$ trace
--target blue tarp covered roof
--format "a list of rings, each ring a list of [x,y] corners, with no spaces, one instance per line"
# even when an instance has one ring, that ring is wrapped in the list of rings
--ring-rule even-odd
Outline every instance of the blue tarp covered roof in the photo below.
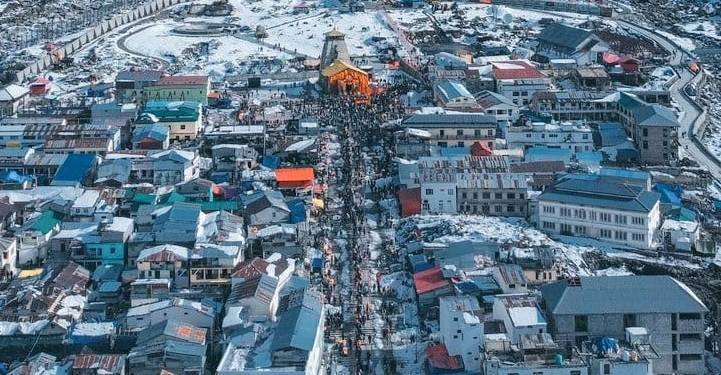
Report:
[[[51,185],[56,186],[76,186],[80,184],[89,173],[94,166],[96,161],[96,156],[88,154],[70,154],[65,161],[59,168],[54,177]]]
[[[306,220],[306,210],[305,203],[300,199],[295,199],[287,202],[287,206],[290,211],[290,215],[289,219],[292,224],[296,223],[305,222]]]
[[[681,195],[683,194],[683,190],[680,186],[661,183],[657,183],[654,187],[653,190],[661,194],[661,202],[664,203],[670,204],[674,206],[681,206]]]
[[[5,183],[23,183],[32,181],[32,177],[28,175],[24,175],[12,170],[9,171],[0,171],[0,182]]]

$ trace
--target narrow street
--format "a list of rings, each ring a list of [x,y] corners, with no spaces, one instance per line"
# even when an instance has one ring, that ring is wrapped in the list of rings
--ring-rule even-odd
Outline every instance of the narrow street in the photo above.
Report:
[[[327,363],[329,374],[392,374],[400,372],[408,365],[404,358],[396,358],[395,343],[409,341],[400,339],[398,330],[409,325],[402,304],[409,301],[415,306],[415,301],[399,300],[396,292],[386,284],[390,281],[407,286],[412,285],[408,274],[396,271],[403,267],[403,260],[394,244],[394,221],[396,204],[393,190],[376,184],[391,174],[392,135],[381,128],[382,124],[403,115],[396,90],[392,89],[377,97],[370,105],[341,98],[322,98],[316,112],[320,114],[322,128],[333,129],[322,137],[325,143],[336,139],[340,146],[340,160],[332,160],[322,153],[320,169],[324,171],[328,187],[326,195],[328,206],[320,227],[326,262],[323,272],[323,283],[327,302],[336,308],[330,308],[326,325],[326,338],[329,348]],[[413,363],[419,360],[414,354]]]

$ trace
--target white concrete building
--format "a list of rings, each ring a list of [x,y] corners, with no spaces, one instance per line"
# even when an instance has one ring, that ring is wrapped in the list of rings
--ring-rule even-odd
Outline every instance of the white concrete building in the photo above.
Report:
[[[520,107],[510,99],[500,94],[487,90],[475,95],[476,100],[480,108],[488,115],[496,117],[499,124],[505,124],[511,122],[513,122],[518,119]]]
[[[558,148],[570,150],[574,153],[583,152],[594,151],[594,146],[591,128],[585,124],[568,122],[550,124],[542,123],[532,123],[521,126],[512,126],[507,129],[506,136],[507,148],[521,148],[525,149],[536,146],[543,146],[551,148]]]
[[[543,192],[538,198],[538,226],[545,232],[564,235],[583,236],[634,247],[647,249],[653,247],[656,233],[660,223],[660,194],[645,190],[641,187],[610,180],[601,176],[584,176],[568,176]]]
[[[525,294],[514,294],[510,295],[499,295],[495,296],[493,307],[493,318],[504,322],[508,336],[513,344],[520,344],[521,336],[547,333],[547,323],[534,296]]]
[[[418,161],[421,191],[422,213],[452,214],[457,213],[457,183],[460,175],[467,172],[488,173],[508,173],[508,164],[506,158],[498,156],[469,156],[465,157],[423,157]]]
[[[466,373],[479,373],[481,364],[480,357],[480,351],[483,345],[484,331],[480,305],[475,297],[464,295],[466,296],[448,296],[439,298],[440,314],[440,334],[450,356],[461,355]]]

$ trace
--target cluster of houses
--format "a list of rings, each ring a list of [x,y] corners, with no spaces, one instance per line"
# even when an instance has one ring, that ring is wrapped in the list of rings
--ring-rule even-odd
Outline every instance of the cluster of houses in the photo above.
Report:
[[[521,60],[508,51],[474,58],[468,54],[437,53],[428,74],[437,108],[418,107],[398,125],[394,134],[397,162],[397,179],[402,216],[421,214],[468,214],[525,218],[543,231],[555,235],[587,237],[633,248],[707,252],[712,246],[695,214],[682,203],[683,187],[645,171],[650,167],[671,172],[678,167],[678,115],[670,108],[669,91],[642,89],[629,83],[647,80],[649,68],[642,64],[649,53],[640,46],[631,53],[626,40],[607,31],[595,31],[572,27],[559,23],[548,23],[532,42],[532,55]]]
[[[27,111],[24,102],[32,94],[12,85],[0,91],[0,222],[2,255],[0,267],[0,346],[9,374],[185,374],[318,373],[321,363],[325,315],[323,298],[312,290],[305,259],[307,246],[314,244],[311,222],[322,205],[323,186],[317,184],[312,161],[317,159],[318,126],[306,121],[287,138],[261,149],[264,129],[225,134],[222,125],[206,131],[206,114],[218,99],[207,76],[171,76],[163,72],[132,69],[116,75],[114,102],[94,104],[87,108],[58,108],[41,114]],[[25,356],[30,347],[35,355]]]
[[[675,373],[692,374],[704,372],[704,316],[708,309],[686,285],[669,276],[604,276],[561,278],[561,271],[551,248],[537,247],[531,251],[504,248],[496,244],[466,240],[449,243],[424,242],[414,239],[404,243],[408,253],[407,266],[413,274],[413,282],[421,318],[438,321],[437,330],[425,351],[425,367],[430,374],[471,373],[512,375],[517,374],[626,374]],[[427,225],[411,228],[421,238],[434,229]],[[654,296],[665,295],[663,303]]]

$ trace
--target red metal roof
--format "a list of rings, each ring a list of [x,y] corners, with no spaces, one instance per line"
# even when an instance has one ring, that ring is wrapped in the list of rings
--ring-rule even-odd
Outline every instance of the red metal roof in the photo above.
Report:
[[[493,75],[495,79],[528,79],[543,78],[547,77],[535,67],[525,61],[517,60],[513,60],[494,64],[493,65]]]
[[[75,357],[73,361],[73,369],[98,369],[112,374],[119,373],[124,365],[125,357],[124,355],[118,355],[108,354],[104,355],[86,354],[82,354]]]
[[[449,285],[449,281],[443,278],[442,271],[439,266],[435,266],[435,267],[413,274],[415,284],[416,292],[419,294],[426,293]]]
[[[459,356],[450,356],[444,344],[431,345],[426,349],[426,353],[430,367],[437,369],[452,370],[459,370],[463,368],[462,361]]]
[[[275,174],[277,182],[293,182],[312,181],[314,178],[314,172],[313,168],[309,167],[303,168],[282,168],[276,169]]]
[[[186,75],[184,76],[166,76],[160,78],[155,85],[159,86],[170,85],[176,85],[180,86],[187,85],[207,85],[209,80],[209,76],[196,76]]]

